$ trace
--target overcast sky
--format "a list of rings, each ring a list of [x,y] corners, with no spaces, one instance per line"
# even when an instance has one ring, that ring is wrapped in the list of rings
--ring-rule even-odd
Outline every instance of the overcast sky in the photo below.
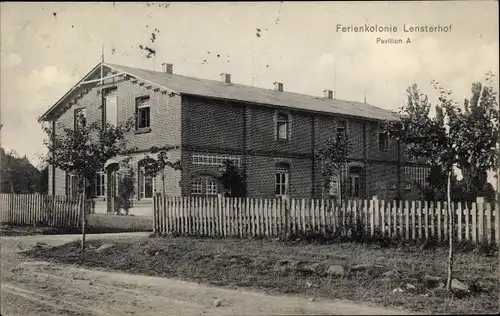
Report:
[[[34,164],[38,164],[37,154],[46,152],[42,144],[43,136],[36,119],[99,62],[103,44],[106,62],[161,71],[161,62],[173,63],[175,73],[218,80],[220,72],[231,72],[233,82],[271,89],[273,81],[283,81],[285,90],[321,96],[324,89],[332,89],[335,69],[335,88],[338,99],[363,101],[365,88],[368,103],[387,109],[395,109],[404,104],[406,86],[416,82],[426,94],[434,96],[429,80],[438,80],[446,89],[452,89],[457,100],[468,97],[471,82],[482,80],[487,70],[499,74],[498,3],[494,1],[392,2],[329,2],[196,3],[174,3],[167,6],[156,3],[149,6],[144,3],[1,3],[1,96],[2,146],[27,156]],[[396,25],[400,30],[396,33],[342,33],[336,31],[338,25]],[[445,33],[402,33],[403,25],[452,25],[452,31]],[[379,44],[376,37],[410,39],[410,44]],[[147,59],[138,45],[147,45],[157,50],[156,59]],[[153,44],[149,39],[155,28],[159,30]],[[256,28],[261,30],[258,38]]]

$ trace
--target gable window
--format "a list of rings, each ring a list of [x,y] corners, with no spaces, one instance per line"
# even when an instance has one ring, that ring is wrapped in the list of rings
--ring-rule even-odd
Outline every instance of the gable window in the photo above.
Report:
[[[140,130],[141,129],[149,129],[150,127],[150,99],[151,98],[147,97],[136,98],[136,112],[137,116],[136,129]]]
[[[346,136],[346,122],[344,121],[337,121],[336,134],[338,139],[339,138],[345,136]]]
[[[389,146],[389,137],[387,133],[388,132],[380,131],[378,137],[378,141],[379,149],[382,150],[387,150]]]
[[[140,166],[138,172],[138,183],[139,199],[143,199],[152,198],[155,190],[154,189],[154,178],[145,174],[144,167]]]
[[[117,126],[118,115],[117,110],[118,112],[117,101],[117,90],[118,89],[114,88],[112,89],[108,89],[104,94],[104,98],[106,123],[110,124],[114,126]]]
[[[75,109],[74,114],[74,126],[75,130],[81,128],[85,128],[86,126],[87,120],[86,109],[84,108],[78,108],[80,109]]]
[[[281,114],[277,116],[277,138],[280,140],[287,140],[288,138],[288,128],[289,128],[288,124],[289,124],[287,116]]]
[[[283,166],[278,166],[277,168],[276,166],[275,180],[276,178],[275,195],[278,196],[283,196],[288,194],[289,190],[289,170],[287,167]]]

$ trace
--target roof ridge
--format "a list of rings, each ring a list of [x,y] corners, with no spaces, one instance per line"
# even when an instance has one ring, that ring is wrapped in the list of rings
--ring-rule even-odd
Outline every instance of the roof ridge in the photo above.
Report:
[[[316,95],[302,93],[283,90],[285,91],[279,91],[279,93],[285,93],[314,98],[328,102],[330,100],[334,100],[344,102],[352,102],[369,106],[375,107],[382,110],[391,111],[391,110],[381,108],[372,104],[362,102],[358,101],[339,99],[331,99]],[[276,91],[270,88],[257,87],[239,83],[224,83],[214,79],[210,79],[191,76],[173,73],[174,74],[168,74],[170,76],[175,76],[198,80],[205,80],[221,84],[226,84],[248,88],[252,88],[257,89],[269,91]],[[167,74],[163,71],[152,70],[136,67],[127,66],[119,64],[114,64],[105,62],[104,65],[122,67],[144,71],[157,74]]]

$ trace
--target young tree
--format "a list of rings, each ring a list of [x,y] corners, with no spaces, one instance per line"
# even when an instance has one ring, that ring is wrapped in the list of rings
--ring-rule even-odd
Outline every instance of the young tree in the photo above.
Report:
[[[80,184],[79,189],[85,200],[90,194],[88,188],[98,172],[102,170],[106,161],[116,156],[124,150],[126,145],[125,136],[128,131],[132,128],[134,122],[133,118],[118,126],[97,121],[87,126],[84,116],[76,117],[77,124],[76,128],[69,128],[60,123],[58,125],[59,129],[58,133],[53,133],[52,128],[47,126],[41,126],[48,137],[43,141],[50,153],[45,157],[46,163],[64,171],[75,174]],[[82,220],[82,252],[85,247],[85,230],[86,210],[84,209]]]
[[[223,162],[225,164],[223,173],[219,179],[227,193],[231,197],[244,197],[246,194],[246,185],[244,176],[240,174],[240,172],[231,160],[227,160]]]
[[[165,180],[167,167],[177,170],[181,169],[180,160],[173,162],[169,161],[168,154],[169,151],[176,147],[171,147],[159,148],[154,146],[149,150],[153,154],[158,154],[156,159],[148,156],[143,160],[143,164],[144,170],[145,175],[153,177],[160,175],[162,180],[162,195],[165,196],[166,194],[165,190],[166,186],[166,182]]]
[[[121,162],[121,174],[119,175],[118,186],[118,201],[120,208],[124,209],[126,215],[128,215],[131,207],[131,200],[135,193],[134,169],[130,166],[129,161],[130,161],[130,157]]]
[[[334,138],[327,139],[324,146],[317,150],[316,154],[322,165],[322,173],[325,192],[329,190],[333,178],[338,178],[340,190],[340,202],[342,202],[346,196],[346,191],[344,181],[342,175],[343,171],[346,169],[349,155],[352,149],[352,146],[346,133],[340,133]]]
[[[399,139],[405,144],[405,152],[410,158],[423,159],[430,165],[437,166],[447,174],[447,188],[446,192],[449,223],[449,253],[448,264],[447,289],[451,291],[451,283],[453,272],[453,245],[455,225],[451,201],[451,192],[453,169],[456,165],[461,168],[470,167],[472,162],[476,162],[478,167],[488,169],[494,167],[496,154],[494,146],[498,140],[498,112],[496,108],[496,99],[492,90],[487,87],[483,90],[483,101],[478,103],[485,110],[481,111],[482,115],[475,115],[475,119],[479,121],[470,126],[471,114],[468,110],[463,111],[451,97],[451,91],[446,92],[443,88],[437,86],[438,82],[433,82],[434,88],[439,91],[439,105],[435,105],[436,115],[432,118],[430,114],[431,105],[425,95],[421,94],[415,83],[407,89],[407,104],[402,108],[400,120],[395,123],[389,124],[389,131],[391,135]],[[473,86],[473,99],[476,94]]]

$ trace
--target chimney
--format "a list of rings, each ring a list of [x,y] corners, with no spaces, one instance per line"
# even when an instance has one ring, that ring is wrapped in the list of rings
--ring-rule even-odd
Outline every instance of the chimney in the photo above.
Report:
[[[226,73],[222,73],[220,74],[221,78],[221,82],[230,83],[231,83],[231,74]]]
[[[282,92],[283,90],[283,83],[281,82],[274,82],[274,90]]]
[[[173,74],[173,64],[168,63],[164,63],[162,64],[164,67],[164,72],[168,74]]]
[[[328,90],[324,90],[324,97],[329,99],[333,99],[333,92],[334,91],[330,90],[326,89]]]

